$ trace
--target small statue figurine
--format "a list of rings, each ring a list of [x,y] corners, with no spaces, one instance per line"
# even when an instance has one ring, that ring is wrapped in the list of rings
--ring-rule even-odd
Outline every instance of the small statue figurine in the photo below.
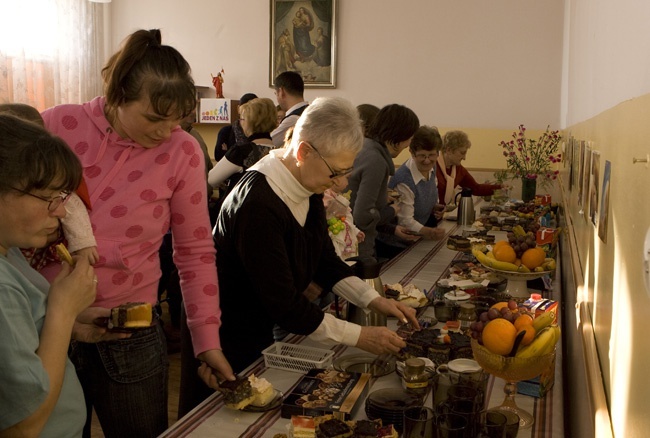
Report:
[[[217,76],[210,75],[212,76],[212,83],[216,90],[216,98],[224,98],[223,91],[223,85],[222,85],[224,81],[222,73],[226,74],[225,73],[223,67],[220,72],[218,72]]]

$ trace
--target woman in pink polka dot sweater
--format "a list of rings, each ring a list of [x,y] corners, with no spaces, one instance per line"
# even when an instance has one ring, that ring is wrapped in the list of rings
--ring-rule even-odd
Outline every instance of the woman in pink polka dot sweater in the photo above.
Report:
[[[203,154],[196,140],[178,126],[181,119],[195,108],[195,90],[189,66],[180,53],[171,47],[161,45],[160,32],[140,30],[131,35],[102,71],[105,82],[105,95],[82,105],[62,105],[45,111],[43,115],[47,128],[67,141],[82,163],[93,207],[90,217],[101,257],[95,268],[99,281],[95,306],[110,308],[128,302],[143,301],[156,304],[160,271],[158,251],[164,235],[171,227],[174,245],[174,261],[178,269],[195,354],[223,377],[234,380],[232,370],[221,350],[219,335],[221,320],[214,248],[209,222]],[[167,428],[167,361],[162,327],[158,324],[135,333],[128,339],[116,342],[94,344],[74,343],[71,356],[83,386],[88,408],[94,406],[106,437],[156,436]]]

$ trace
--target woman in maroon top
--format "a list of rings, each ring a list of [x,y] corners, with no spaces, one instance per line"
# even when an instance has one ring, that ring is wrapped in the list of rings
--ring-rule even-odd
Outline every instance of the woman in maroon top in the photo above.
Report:
[[[493,194],[494,190],[501,188],[501,185],[483,184],[479,184],[461,164],[462,161],[466,159],[467,150],[472,146],[467,134],[462,131],[449,131],[444,135],[442,152],[438,158],[436,169],[439,197],[439,202],[446,204],[453,202],[455,192],[455,188],[459,186],[472,189],[472,194],[478,196],[488,196]]]

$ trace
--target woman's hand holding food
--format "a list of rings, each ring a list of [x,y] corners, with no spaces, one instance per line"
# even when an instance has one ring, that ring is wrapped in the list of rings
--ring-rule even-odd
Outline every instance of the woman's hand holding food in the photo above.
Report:
[[[52,282],[48,295],[48,309],[56,309],[60,312],[67,312],[70,317],[74,320],[80,313],[91,305],[95,301],[97,281],[94,271],[88,260],[82,258],[77,261],[73,269],[68,263],[62,263],[62,269]]]
[[[99,307],[88,307],[77,316],[72,333],[72,339],[75,340],[88,343],[94,343],[102,341],[110,341],[128,338],[132,335],[130,333],[112,332],[107,330],[107,322],[110,317],[111,311],[110,309]]]
[[[211,388],[216,389],[219,387],[219,380],[236,380],[236,378],[231,367],[222,351],[214,349],[215,350],[208,350],[198,355],[198,359],[203,361],[198,370],[198,374],[205,384]]]

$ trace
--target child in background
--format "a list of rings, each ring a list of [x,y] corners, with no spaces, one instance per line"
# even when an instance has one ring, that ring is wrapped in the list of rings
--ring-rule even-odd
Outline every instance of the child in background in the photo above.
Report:
[[[328,226],[328,232],[338,256],[344,261],[350,257],[354,257],[358,255],[358,243],[363,242],[365,234],[356,227],[353,222],[352,212],[349,201],[350,191],[344,194],[340,193],[341,187],[335,184],[332,188],[325,190],[323,199],[326,210],[326,214]]]
[[[90,203],[85,184],[83,179],[76,192],[71,193],[66,200],[65,208],[67,213],[61,220],[62,227],[52,234],[48,238],[49,247],[21,249],[25,257],[34,269],[39,270],[50,260],[60,260],[56,254],[55,245],[67,241],[67,246],[74,258],[86,258],[92,266],[99,260],[97,247],[87,209],[90,209]],[[10,114],[43,127],[44,122],[38,110],[31,106],[19,103],[0,104],[0,113]],[[58,231],[62,228],[63,235]]]

